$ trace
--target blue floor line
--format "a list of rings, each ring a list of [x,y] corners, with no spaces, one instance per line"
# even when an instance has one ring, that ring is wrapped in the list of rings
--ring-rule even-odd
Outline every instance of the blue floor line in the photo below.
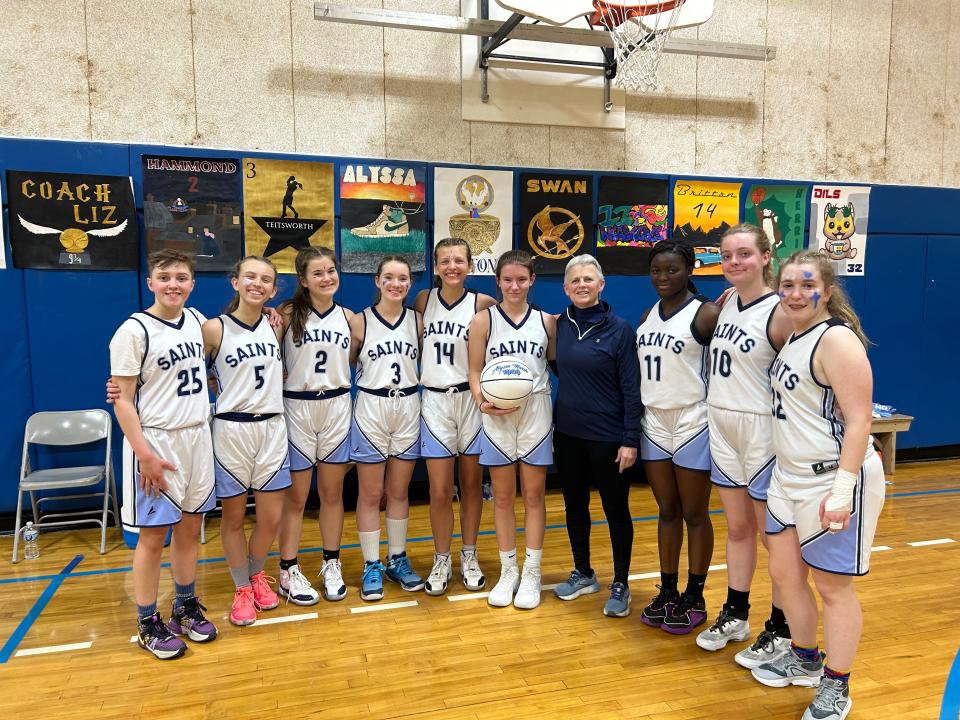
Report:
[[[83,560],[83,555],[77,555],[53,578],[43,592],[0,650],[0,664],[6,663],[15,652],[21,642],[72,570]]]
[[[958,649],[945,684],[939,720],[958,720],[960,717],[960,649]]]

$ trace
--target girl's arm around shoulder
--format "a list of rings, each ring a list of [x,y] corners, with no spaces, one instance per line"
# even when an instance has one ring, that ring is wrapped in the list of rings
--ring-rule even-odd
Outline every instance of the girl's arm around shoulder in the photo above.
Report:
[[[497,300],[493,297],[486,294],[477,293],[476,304],[477,311],[480,312],[487,310],[497,304]]]
[[[779,351],[786,343],[793,331],[793,326],[783,310],[782,306],[779,302],[774,308],[769,319],[768,326],[768,338],[775,350]]]
[[[548,342],[547,357],[548,361],[552,361],[556,359],[556,346],[557,324],[557,316],[542,310],[540,310],[546,332],[548,337]]]
[[[206,321],[202,327],[202,333],[204,341],[204,354],[208,356],[211,360],[215,359],[222,342],[223,332],[223,325],[222,320],[218,317]]]
[[[413,303],[413,307],[418,313],[424,314],[430,291],[429,289],[425,289],[418,292]]]
[[[716,328],[720,312],[720,306],[710,301],[703,303],[697,312],[693,325],[699,340],[702,345],[709,345],[711,339]]]
[[[419,343],[421,352],[422,351],[424,335],[424,328],[423,313],[418,310],[414,310],[416,323],[417,336]]]
[[[364,339],[366,327],[365,314],[361,312],[352,315],[349,319],[349,324],[351,331],[350,364],[356,364],[360,349]]]

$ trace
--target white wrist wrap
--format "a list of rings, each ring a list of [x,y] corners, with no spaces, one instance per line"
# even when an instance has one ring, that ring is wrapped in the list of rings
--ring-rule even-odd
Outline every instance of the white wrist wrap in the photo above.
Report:
[[[858,475],[841,468],[837,470],[833,483],[830,495],[825,504],[825,511],[851,511],[853,495],[858,479]]]

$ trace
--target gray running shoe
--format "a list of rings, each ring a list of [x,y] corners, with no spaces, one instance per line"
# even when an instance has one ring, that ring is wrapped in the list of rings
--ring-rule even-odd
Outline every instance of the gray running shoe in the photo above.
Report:
[[[596,593],[601,589],[594,571],[589,575],[585,575],[575,568],[566,581],[558,585],[554,588],[554,592],[559,599],[568,601],[576,599],[582,595]]]
[[[804,687],[817,687],[820,683],[823,672],[823,652],[815,662],[804,662],[796,653],[790,650],[775,661],[761,665],[751,671],[754,678],[762,684],[772,687],[786,687],[790,685],[796,685]]]
[[[768,624],[751,646],[742,650],[735,655],[735,662],[743,667],[750,669],[756,668],[766,663],[773,662],[790,650],[790,639],[777,635]]]
[[[697,646],[709,651],[717,651],[723,648],[731,641],[741,642],[750,638],[750,627],[747,620],[738,618],[733,615],[733,609],[724,604],[716,620],[710,627],[699,634],[696,639]]]
[[[802,716],[802,720],[844,720],[851,710],[852,702],[849,697],[849,688],[848,683],[840,680],[825,677],[821,681],[815,699],[808,707]]]

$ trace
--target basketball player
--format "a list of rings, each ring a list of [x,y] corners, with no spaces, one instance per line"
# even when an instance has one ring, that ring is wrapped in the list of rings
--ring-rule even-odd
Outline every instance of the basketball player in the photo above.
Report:
[[[547,361],[553,359],[556,335],[556,318],[528,304],[528,294],[535,280],[532,257],[529,253],[517,250],[504,253],[498,260],[496,271],[497,284],[503,298],[499,304],[475,315],[469,330],[470,385],[475,401],[483,414],[480,463],[490,468],[494,495],[496,532],[501,562],[501,577],[487,598],[490,605],[534,609],[540,604],[541,564],[546,512],[544,492],[547,467],[553,463],[551,387],[547,373]],[[520,407],[505,410],[484,399],[480,387],[480,372],[489,361],[507,358],[523,361],[534,377],[532,393]],[[514,508],[516,489],[516,469],[518,465],[525,512],[526,555],[521,576],[516,557],[516,520]]]
[[[358,390],[350,433],[350,458],[357,463],[359,487],[356,515],[361,549],[365,563],[360,595],[366,602],[383,598],[383,575],[406,591],[418,591],[424,588],[424,580],[413,571],[405,550],[409,515],[408,488],[420,447],[420,401],[418,381],[418,366],[423,328],[419,313],[404,306],[412,282],[410,265],[402,256],[389,255],[381,260],[374,279],[377,289],[374,305],[351,318],[352,350],[357,367],[356,377]],[[386,493],[386,522],[388,542],[388,562],[386,568],[380,561],[380,501],[385,489]]]
[[[138,608],[138,645],[160,659],[177,658],[187,650],[179,634],[199,643],[215,639],[218,630],[203,614],[203,607],[194,593],[199,530],[204,513],[214,508],[214,480],[201,325],[206,320],[199,312],[184,307],[194,287],[193,260],[178,251],[162,250],[149,254],[147,286],[154,295],[154,302],[146,311],[135,313],[121,325],[110,342],[111,375],[120,392],[113,408],[124,435],[125,460],[132,455],[133,472],[124,474],[124,524],[140,528],[133,564],[134,595]],[[169,625],[163,622],[156,606],[163,544],[172,525],[171,563],[176,595]]]
[[[779,687],[790,685],[818,686],[817,695],[803,715],[804,720],[843,720],[851,709],[848,682],[862,628],[862,615],[852,578],[867,573],[873,539],[884,500],[884,474],[869,435],[872,418],[872,373],[865,349],[867,342],[857,318],[836,279],[831,261],[817,252],[799,251],[781,265],[779,291],[783,308],[794,330],[771,367],[773,436],[777,460],[768,492],[766,526],[770,558],[769,567],[792,632],[792,648],[779,658],[752,670],[753,676],[764,685]],[[817,601],[807,580],[810,573],[822,601],[826,662],[817,645]]]
[[[478,561],[476,547],[482,509],[482,472],[479,461],[480,412],[470,392],[467,341],[470,323],[476,313],[496,304],[495,298],[465,289],[464,283],[473,266],[470,247],[464,239],[446,238],[436,243],[434,250],[434,271],[437,276],[436,288],[418,293],[414,307],[423,316],[424,336],[424,354],[421,365],[421,381],[424,392],[421,399],[420,454],[426,461],[430,485],[430,515],[435,548],[433,566],[424,589],[431,596],[444,593],[452,576],[450,550],[454,524],[453,508],[454,462],[459,456],[460,516],[462,546],[460,557],[460,575],[467,590],[481,590],[486,581]]]
[[[309,247],[297,253],[295,264],[299,283],[293,297],[279,307],[284,321],[283,357],[286,374],[283,391],[292,484],[286,495],[279,535],[280,561],[279,593],[295,604],[313,606],[319,599],[316,591],[301,571],[297,559],[305,506],[315,466],[321,505],[319,523],[323,544],[322,593],[327,601],[341,601],[346,595],[340,560],[340,547],[344,518],[342,491],[345,472],[349,461],[349,434],[351,414],[350,332],[349,321],[354,314],[333,301],[340,284],[334,252],[325,248]]]
[[[645,410],[641,426],[640,454],[659,508],[658,541],[661,576],[660,592],[642,612],[642,622],[674,634],[687,634],[707,619],[703,591],[713,549],[713,528],[708,514],[710,462],[706,404],[708,349],[720,308],[698,295],[690,277],[695,262],[692,247],[673,241],[661,241],[655,245],[650,257],[650,278],[660,300],[644,314],[636,335],[641,376],[641,394]],[[684,524],[688,535],[688,582],[683,594],[678,594],[678,571]]]
[[[222,505],[221,538],[229,570],[236,588],[229,621],[237,626],[255,623],[258,611],[276,608],[280,602],[264,572],[265,559],[278,531],[286,490],[291,484],[282,392],[283,370],[279,337],[283,330],[271,327],[262,313],[263,307],[276,293],[276,269],[270,261],[256,256],[247,256],[237,264],[230,282],[237,293],[222,316],[204,323],[204,340],[210,354],[217,385],[217,396],[213,424],[213,440],[217,497]],[[256,522],[248,541],[243,528],[249,490],[254,490]]]
[[[757,533],[763,527],[766,510],[766,493],[774,463],[768,368],[793,328],[783,311],[775,291],[769,238],[760,227],[743,223],[728,230],[721,240],[721,261],[725,276],[735,290],[725,299],[710,346],[710,380],[707,398],[712,469],[711,480],[718,488],[728,527],[726,546],[728,584],[727,599],[714,623],[697,636],[696,644],[709,651],[721,650],[728,642],[748,639],[749,594],[757,559]],[[736,662],[750,669],[775,659],[789,648],[789,630],[774,587],[774,600],[771,616],[754,644],[736,655]],[[766,535],[761,532],[762,543],[766,544]]]

